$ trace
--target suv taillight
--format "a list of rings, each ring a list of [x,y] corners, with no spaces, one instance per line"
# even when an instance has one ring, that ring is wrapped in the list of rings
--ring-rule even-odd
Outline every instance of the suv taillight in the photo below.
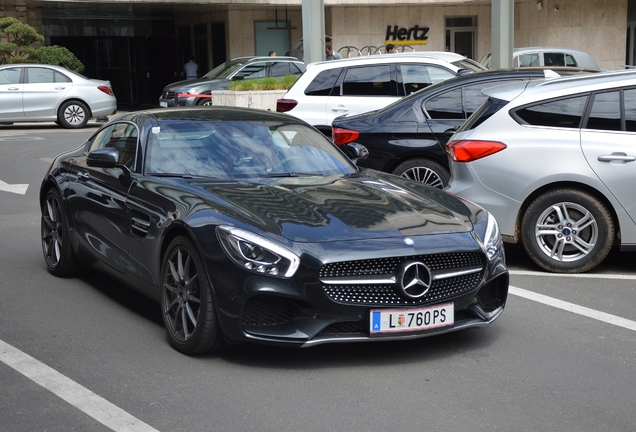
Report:
[[[461,141],[451,141],[446,144],[446,152],[454,162],[471,162],[494,154],[508,147],[503,143],[495,141],[467,140],[463,140]]]
[[[288,99],[278,99],[276,105],[276,111],[279,112],[286,112],[290,111],[299,104],[296,100]]]
[[[343,145],[355,141],[359,136],[359,131],[350,130],[342,128],[332,128],[332,141],[337,145]]]
[[[114,96],[114,94],[111,88],[107,86],[98,86],[97,88],[101,91],[105,93],[110,96]]]

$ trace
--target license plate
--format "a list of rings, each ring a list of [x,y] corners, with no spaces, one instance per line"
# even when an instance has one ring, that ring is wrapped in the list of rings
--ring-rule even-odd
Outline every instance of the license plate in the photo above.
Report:
[[[449,303],[416,309],[391,309],[371,310],[370,317],[370,334],[419,331],[453,325],[454,323],[454,303]]]
[[[168,103],[166,102],[161,101],[160,103],[160,107],[168,107]]]

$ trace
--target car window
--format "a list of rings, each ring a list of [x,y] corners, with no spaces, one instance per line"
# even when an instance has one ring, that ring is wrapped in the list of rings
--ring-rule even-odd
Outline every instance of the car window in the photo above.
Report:
[[[6,68],[1,70],[0,71],[0,85],[19,84],[20,82],[20,76],[21,68]]]
[[[270,76],[276,77],[288,75],[291,73],[290,68],[291,62],[271,62],[268,67],[267,75]]]
[[[568,54],[566,54],[565,57],[565,65],[568,66],[573,67],[577,67],[578,65],[575,59],[572,55]]]
[[[531,54],[522,54],[514,57],[513,66],[516,67],[523,67],[540,66],[539,61],[539,56],[536,52]]]
[[[342,96],[391,96],[391,65],[376,65],[371,66],[353,67],[346,70],[344,79],[342,85]]]
[[[119,163],[128,167],[129,169],[134,170],[137,152],[137,137],[138,135],[136,126],[130,123],[117,123],[105,128],[93,137],[90,141],[88,149],[89,153],[96,150],[104,148],[114,148],[118,150],[119,154]]]
[[[589,117],[587,122],[586,129],[592,129],[618,131],[622,131],[621,120],[620,97],[620,91],[614,91],[610,92],[600,93],[595,95]]]
[[[268,64],[268,62],[259,62],[253,63],[247,65],[236,74],[235,77],[241,77],[245,79],[261,78],[266,76],[266,72]]]
[[[67,82],[71,82],[70,78],[58,72],[51,69],[45,68],[27,68],[27,83],[44,83]]]
[[[505,84],[510,84],[529,80],[528,79],[516,78],[518,79],[510,79],[482,82],[464,87],[464,107],[467,118],[471,115],[487,100],[487,96],[483,95],[482,91],[487,88]]]
[[[636,132],[636,89],[629,89],[624,91],[624,101],[625,121],[625,125],[626,131]]]
[[[305,67],[304,64],[290,63],[290,70],[292,74],[301,74],[305,71]]]
[[[404,91],[404,95],[408,95],[414,92],[436,83],[443,81],[454,76],[452,72],[442,68],[434,66],[419,64],[402,64],[400,66]]]
[[[565,57],[564,53],[547,52],[545,53],[544,54],[544,65],[547,66],[565,66]]]
[[[474,129],[491,117],[508,104],[508,101],[491,97],[479,107],[475,113],[469,117],[465,123],[460,128],[458,131]]]
[[[431,119],[466,119],[462,106],[462,93],[461,89],[455,89],[441,94],[434,97],[425,102],[424,108]]]
[[[319,73],[307,87],[304,93],[309,96],[329,96],[331,93],[333,88],[336,83],[343,68],[334,68],[332,69],[326,70]]]
[[[549,101],[519,109],[513,113],[521,123],[538,126],[558,127],[569,128],[579,128],[584,110],[589,96],[586,95],[569,98]]]

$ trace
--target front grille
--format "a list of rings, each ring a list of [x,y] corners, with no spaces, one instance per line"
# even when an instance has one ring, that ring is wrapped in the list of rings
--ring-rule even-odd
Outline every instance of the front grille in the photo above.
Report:
[[[491,312],[500,307],[505,302],[506,298],[508,284],[506,278],[501,276],[490,282],[480,289],[477,295],[477,299],[479,302],[481,307],[487,312]]]
[[[434,273],[450,273],[468,268],[475,268],[479,270],[466,274],[461,274],[432,281],[430,288],[425,295],[417,299],[407,298],[399,294],[395,283],[388,282],[378,283],[339,283],[331,284],[323,283],[323,289],[326,295],[334,302],[347,305],[382,306],[417,305],[442,301],[471,291],[477,288],[482,280],[484,272],[484,258],[482,253],[453,253],[447,254],[426,255],[388,258],[332,263],[323,266],[320,271],[320,279],[336,278],[360,278],[376,276],[392,276],[397,280],[397,268],[403,262],[413,260],[423,262]]]
[[[270,297],[258,296],[250,299],[245,305],[242,316],[242,322],[243,326],[271,326],[284,324],[293,319],[299,307],[296,303],[283,299]]]
[[[175,99],[176,94],[175,92],[165,91],[163,91],[161,96],[162,98],[167,99]]]

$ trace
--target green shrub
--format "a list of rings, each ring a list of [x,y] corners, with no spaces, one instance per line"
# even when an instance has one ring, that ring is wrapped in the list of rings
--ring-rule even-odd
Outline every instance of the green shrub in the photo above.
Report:
[[[84,69],[84,66],[71,51],[64,47],[55,45],[53,46],[45,46],[40,48],[35,51],[35,60],[41,64],[47,64],[63,66],[67,69],[77,73],[82,73]]]
[[[298,78],[296,75],[289,75],[279,78],[273,77],[234,81],[230,83],[229,90],[236,91],[246,91],[269,90],[287,90],[295,83]]]

